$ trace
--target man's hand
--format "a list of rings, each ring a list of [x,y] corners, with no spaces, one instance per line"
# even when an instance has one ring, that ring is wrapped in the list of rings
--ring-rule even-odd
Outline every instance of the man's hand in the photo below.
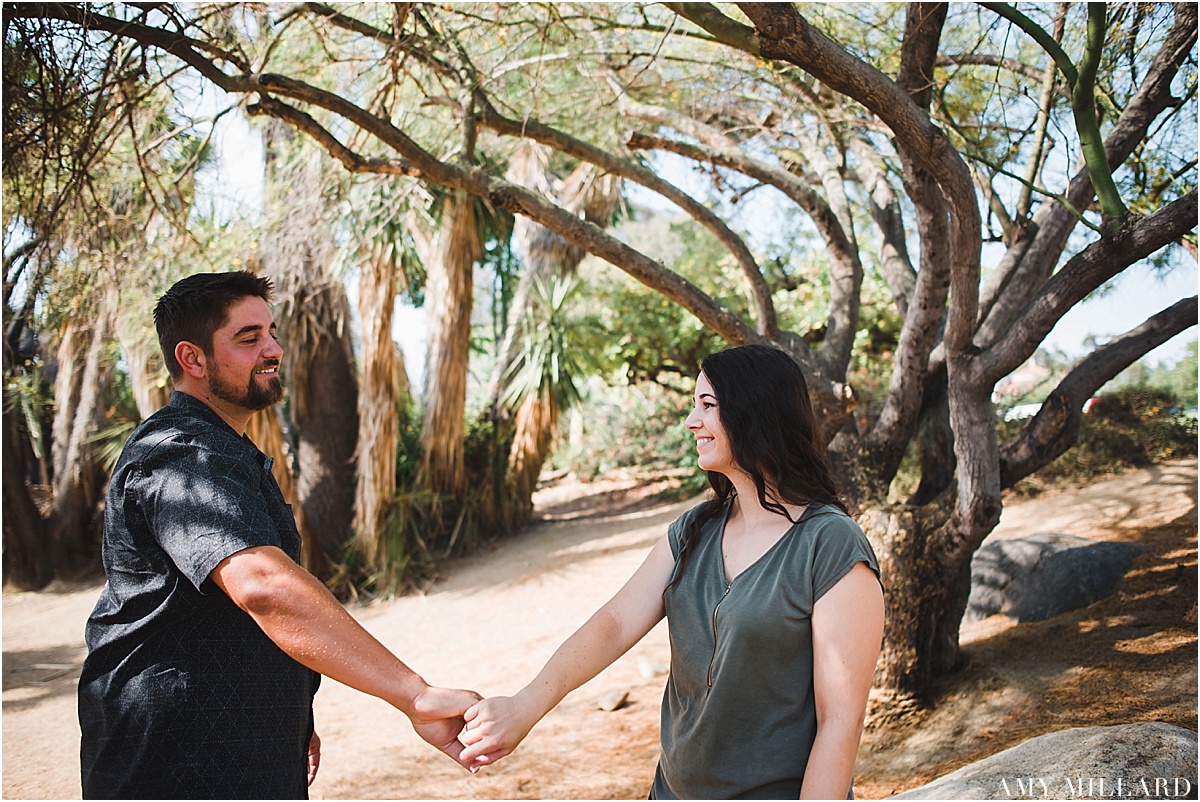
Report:
[[[320,762],[320,754],[321,742],[316,732],[314,731],[310,740],[307,756],[307,783],[310,787],[317,774]]]
[[[465,725],[463,714],[465,710],[480,701],[483,697],[472,691],[440,688],[429,686],[414,699],[410,718],[414,729],[421,738],[449,756],[465,768],[471,769],[470,763],[462,761],[461,754],[464,748],[457,738]]]

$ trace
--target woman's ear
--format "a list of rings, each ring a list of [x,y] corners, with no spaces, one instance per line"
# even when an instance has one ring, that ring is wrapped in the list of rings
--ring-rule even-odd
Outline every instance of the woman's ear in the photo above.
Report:
[[[205,378],[206,372],[206,366],[205,355],[202,349],[188,341],[180,341],[175,348],[175,357],[186,375],[199,379]]]

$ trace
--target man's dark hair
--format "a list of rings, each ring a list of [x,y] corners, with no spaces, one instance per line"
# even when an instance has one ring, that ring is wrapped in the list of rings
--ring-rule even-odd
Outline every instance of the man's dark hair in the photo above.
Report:
[[[159,300],[154,311],[155,325],[161,350],[169,373],[173,379],[178,379],[183,371],[175,356],[175,348],[181,340],[193,343],[211,356],[214,332],[226,322],[229,308],[245,298],[255,296],[269,302],[273,294],[272,281],[245,271],[195,274],[176,282]]]

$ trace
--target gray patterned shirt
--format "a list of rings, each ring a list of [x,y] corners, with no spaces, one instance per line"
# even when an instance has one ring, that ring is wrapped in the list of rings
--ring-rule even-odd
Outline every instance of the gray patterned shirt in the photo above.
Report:
[[[291,511],[271,473],[271,461],[201,401],[176,391],[168,404],[131,433],[108,487],[102,557],[108,580],[84,630],[89,651],[79,685],[82,785],[84,798],[307,798],[306,757],[312,730],[312,699],[320,677],[285,654],[208,577],[224,558],[252,546],[277,546],[298,562],[301,544]]]

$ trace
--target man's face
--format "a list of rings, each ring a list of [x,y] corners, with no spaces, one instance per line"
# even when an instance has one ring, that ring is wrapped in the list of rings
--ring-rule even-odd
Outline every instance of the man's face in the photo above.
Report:
[[[256,411],[269,407],[281,399],[283,390],[278,371],[283,351],[274,336],[276,328],[268,304],[258,296],[248,296],[230,307],[224,324],[213,333],[212,353],[208,355],[208,382],[210,392],[216,397],[247,410]]]

